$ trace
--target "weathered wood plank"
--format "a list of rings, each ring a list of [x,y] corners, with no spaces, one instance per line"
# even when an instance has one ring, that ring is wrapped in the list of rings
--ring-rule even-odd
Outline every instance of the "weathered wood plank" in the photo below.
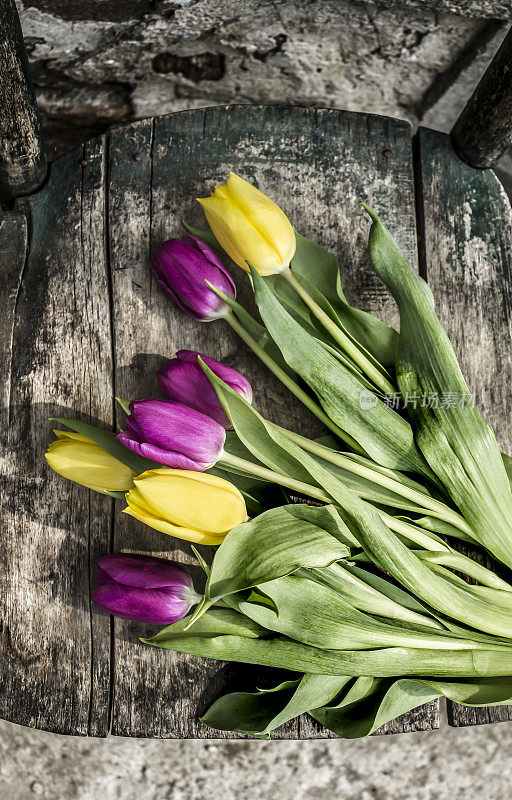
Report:
[[[110,254],[114,307],[115,389],[123,397],[156,395],[155,372],[163,361],[181,347],[195,348],[244,371],[256,390],[255,403],[268,418],[314,436],[319,426],[244,347],[223,322],[201,325],[189,319],[172,304],[152,279],[148,267],[151,246],[180,233],[182,217],[194,224],[204,224],[196,197],[204,195],[232,169],[255,183],[281,204],[301,233],[316,238],[340,257],[347,294],[362,307],[381,314],[388,321],[396,320],[394,305],[367,265],[366,247],[368,223],[357,202],[366,198],[398,233],[399,242],[414,262],[416,257],[414,206],[409,126],[399,121],[334,111],[240,107],[184,112],[155,120],[154,133],[148,120],[110,133]],[[144,627],[116,619],[113,732],[120,735],[163,737],[215,737],[221,735],[202,726],[197,717],[215,696],[234,687],[262,681],[262,671],[233,666],[221,667],[213,662],[141,647],[137,639]],[[157,552],[193,563],[189,547],[118,514],[115,531],[115,548]],[[438,723],[436,704],[431,704],[386,727],[388,732],[434,728]],[[306,717],[281,728],[275,738],[316,737],[327,734]],[[241,302],[250,304],[250,292],[245,274],[235,274]]]
[[[42,183],[46,174],[46,160],[42,143],[40,122],[17,10],[15,0],[2,0],[0,7],[0,199],[8,200],[33,191]]]
[[[2,286],[9,299],[1,316],[2,366],[6,371],[2,459],[2,567],[0,571],[3,634],[0,667],[0,715],[15,722],[61,733],[106,735],[109,689],[109,619],[98,614],[91,618],[89,605],[90,567],[98,551],[108,549],[110,536],[110,501],[56,475],[46,467],[43,454],[51,435],[51,415],[70,414],[111,423],[111,358],[108,292],[103,252],[103,223],[104,161],[99,142],[87,146],[88,170],[82,183],[80,162],[85,155],[80,148],[54,163],[47,187],[26,201],[27,219],[31,222],[28,257],[20,237],[11,263],[8,249]],[[10,221],[7,216],[1,230],[8,238]]]
[[[509,454],[512,450],[512,431],[510,427],[510,408],[512,377],[511,340],[512,274],[512,212],[508,198],[495,175],[490,171],[478,171],[464,164],[452,150],[446,135],[423,129],[419,134],[417,197],[419,201],[422,266],[435,297],[437,312],[453,344],[464,374],[477,405],[495,431],[501,449]],[[461,726],[512,719],[512,706],[476,709],[447,703],[450,725]]]

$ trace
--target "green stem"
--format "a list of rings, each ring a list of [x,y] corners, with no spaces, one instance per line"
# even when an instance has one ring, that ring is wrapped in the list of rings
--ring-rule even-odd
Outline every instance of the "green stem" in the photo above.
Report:
[[[310,485],[293,479],[269,469],[224,451],[221,457],[217,463],[236,468],[261,479],[273,482],[299,493],[328,504],[336,504],[332,497],[319,488]],[[430,551],[439,551],[444,546],[438,539],[430,536],[424,531],[411,524],[387,514],[383,511],[376,508],[377,512],[385,524],[392,530],[412,542]],[[354,538],[354,545],[360,546],[359,542]],[[450,551],[449,545],[444,545],[447,551]]]
[[[421,529],[412,524],[396,518],[379,509],[376,509],[383,522],[394,532],[400,535],[410,541],[429,551],[438,552],[444,548],[448,553],[451,548],[447,545],[430,536]]]
[[[491,570],[462,554],[453,552],[423,553],[425,552],[416,553],[423,561],[433,563],[453,569],[466,574],[483,585],[496,590],[512,592],[512,586],[498,576]]]
[[[442,563],[466,574],[486,586],[507,591],[512,591],[512,586],[498,577],[491,571],[471,559],[456,552],[448,545],[411,524],[396,518],[376,508],[377,512],[384,523],[394,532],[423,548],[428,552],[416,553],[418,557],[429,562],[434,570],[439,569]],[[267,468],[223,451],[219,464],[224,464],[246,472],[260,478],[283,486],[317,500],[327,503],[333,503],[333,499],[319,488],[295,480]],[[361,547],[355,536],[352,543],[356,546]]]
[[[253,463],[249,461],[224,451],[223,452],[217,464],[231,466],[244,471],[257,477],[278,484],[315,499],[327,503],[333,503],[332,498],[320,489],[310,485],[293,479],[262,466]]]
[[[473,532],[462,516],[441,502],[420,491],[408,486],[393,478],[349,458],[344,455],[307,438],[286,429],[280,428],[282,433],[305,450],[333,464],[341,467],[351,473],[374,483],[418,504],[421,508],[428,511],[430,515],[442,519],[458,528],[470,537],[475,538]]]
[[[302,286],[289,269],[281,273],[315,316],[340,347],[375,385],[379,389],[385,394],[392,395],[396,394],[397,390],[384,375],[361,351],[357,346],[343,331],[323,310]]]
[[[333,422],[322,409],[266,352],[246,330],[233,313],[229,312],[225,318],[231,327],[271,371],[318,419],[353,450],[362,455],[367,455],[357,441]]]

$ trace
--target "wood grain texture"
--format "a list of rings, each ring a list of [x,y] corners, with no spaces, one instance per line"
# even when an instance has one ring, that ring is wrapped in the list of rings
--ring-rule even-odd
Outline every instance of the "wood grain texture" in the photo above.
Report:
[[[46,160],[42,143],[40,122],[17,10],[15,0],[0,0],[0,199],[8,201],[15,197],[30,193],[39,187],[46,176]]]
[[[420,222],[422,268],[433,291],[438,315],[450,338],[477,406],[494,429],[501,449],[507,453],[512,453],[512,431],[510,425],[510,411],[512,376],[511,342],[512,278],[512,212],[509,201],[496,176],[490,171],[478,171],[464,164],[453,151],[446,135],[423,129],[419,134],[417,159],[418,177],[417,197]],[[471,708],[448,703],[448,719],[453,726],[471,725],[512,719],[512,706],[485,708]]]
[[[11,370],[3,412],[8,415],[3,501],[6,518],[5,566],[0,577],[8,604],[3,618],[3,659],[0,669],[0,714],[17,722],[66,733],[104,735],[109,728],[109,700],[113,734],[150,737],[220,737],[200,723],[198,717],[221,692],[276,682],[273,671],[197,659],[142,646],[137,637],[148,632],[147,626],[115,619],[112,640],[109,618],[91,609],[88,598],[97,556],[112,549],[159,553],[189,564],[197,584],[202,580],[188,545],[154,531],[122,513],[122,502],[113,513],[111,500],[58,478],[46,469],[41,457],[50,433],[49,415],[60,412],[123,427],[123,417],[113,410],[113,397],[159,396],[154,375],[164,360],[183,347],[198,349],[243,371],[255,386],[257,407],[272,420],[312,436],[320,432],[319,425],[259,363],[223,322],[201,324],[188,319],[162,292],[148,269],[152,246],[181,231],[180,219],[203,225],[201,209],[193,198],[206,194],[233,169],[255,183],[282,205],[301,233],[316,238],[340,258],[347,295],[361,307],[396,322],[394,304],[369,269],[366,250],[369,223],[358,202],[366,199],[393,229],[409,258],[416,263],[416,248],[410,129],[404,122],[328,110],[237,107],[185,112],[120,128],[55,162],[46,188],[25,202],[25,214],[9,215],[0,232],[0,252],[7,252],[6,315],[0,321],[0,342]],[[382,732],[428,729],[439,724],[435,702],[386,725]],[[276,731],[275,738],[321,737],[329,734],[306,716]],[[252,306],[247,276],[238,269],[235,275],[242,303]],[[26,223],[31,233],[25,245]]]
[[[484,169],[493,166],[512,145],[512,27],[455,124],[451,135],[454,148],[465,162],[476,168]]]
[[[363,308],[380,314],[388,321],[395,321],[394,304],[368,267],[366,252],[368,222],[358,203],[363,198],[384,214],[413,263],[416,257],[414,207],[409,126],[398,121],[341,112],[297,109],[236,107],[185,112],[138,123],[110,133],[109,234],[114,308],[115,385],[118,396],[158,396],[155,378],[156,369],[179,348],[196,349],[244,371],[256,390],[255,404],[269,419],[310,435],[320,433],[317,421],[269,374],[223,322],[200,324],[186,317],[162,292],[147,269],[151,247],[182,231],[181,218],[202,227],[205,220],[195,198],[206,195],[233,170],[252,181],[282,206],[301,233],[313,237],[340,256],[347,295]],[[114,696],[112,732],[121,735],[161,737],[218,737],[224,735],[204,727],[197,718],[220,693],[275,682],[271,671],[233,665],[220,666],[214,662],[139,646],[138,638],[145,626],[116,619]],[[151,530],[119,513],[115,525],[115,548],[155,552],[190,563],[194,561],[188,545]],[[431,704],[386,726],[386,733],[437,726],[437,705]],[[277,730],[275,738],[321,737],[329,734],[306,716]],[[242,303],[251,306],[251,293],[246,275],[238,269],[234,274]],[[202,580],[197,570],[193,578]]]
[[[79,163],[84,156],[82,148],[55,162],[48,185],[26,202],[23,213],[6,216],[1,229],[4,276],[1,287],[7,298],[1,318],[2,367],[6,372],[2,432],[1,547],[0,592],[2,599],[2,645],[0,659],[0,715],[15,722],[61,733],[105,735],[108,721],[110,635],[108,618],[92,612],[89,605],[90,569],[99,551],[109,547],[111,501],[57,476],[47,468],[43,455],[51,436],[51,415],[74,414],[111,425],[112,396],[108,294],[103,248],[104,208],[104,162],[101,143],[87,145],[88,172],[83,181]],[[28,232],[28,253],[22,237],[26,228]],[[17,239],[9,231],[17,224]]]

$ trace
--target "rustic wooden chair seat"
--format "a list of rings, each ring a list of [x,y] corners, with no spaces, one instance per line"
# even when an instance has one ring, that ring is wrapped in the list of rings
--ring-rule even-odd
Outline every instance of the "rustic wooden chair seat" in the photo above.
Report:
[[[257,184],[284,208],[301,234],[315,238],[339,257],[344,287],[353,303],[396,324],[395,306],[368,266],[366,246],[369,223],[358,202],[365,199],[377,210],[432,287],[441,318],[455,346],[472,390],[507,452],[512,448],[508,411],[512,381],[510,338],[512,217],[509,202],[493,172],[468,167],[454,152],[448,136],[422,129],[414,143],[407,122],[341,111],[274,107],[225,107],[183,112],[119,127],[53,162],[44,186],[35,192],[29,182],[41,167],[36,158],[7,165],[4,180],[5,210],[0,224],[1,282],[0,353],[3,453],[1,502],[2,512],[0,716],[14,722],[61,733],[150,737],[213,737],[221,735],[202,726],[197,717],[222,690],[262,678],[256,670],[178,655],[143,646],[137,641],[148,626],[111,618],[90,607],[89,596],[97,557],[114,548],[157,553],[193,563],[190,548],[121,514],[122,505],[58,477],[46,467],[43,454],[51,435],[50,417],[64,413],[111,427],[116,425],[115,397],[153,396],[156,369],[180,347],[196,348],[241,369],[254,384],[258,407],[273,420],[311,435],[319,431],[314,421],[268,373],[224,323],[196,324],[171,304],[147,269],[153,245],[181,232],[181,219],[202,225],[202,215],[194,198],[205,194],[232,169]],[[439,707],[433,702],[387,725],[385,731],[426,730],[439,725]],[[464,725],[511,718],[507,708],[470,710],[448,705],[451,724]],[[330,735],[307,717],[278,729],[276,738],[320,737]],[[250,300],[247,281],[241,271],[236,277],[243,303]]]

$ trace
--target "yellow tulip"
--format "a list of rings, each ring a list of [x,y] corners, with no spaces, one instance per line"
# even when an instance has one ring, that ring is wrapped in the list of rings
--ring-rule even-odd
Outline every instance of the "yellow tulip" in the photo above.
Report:
[[[134,479],[134,487],[126,495],[128,506],[124,511],[149,526],[167,534],[196,543],[214,545],[220,544],[225,536],[231,529],[245,521],[247,517],[246,506],[242,495],[236,487],[224,479],[208,474],[192,471],[161,468],[147,471]]]
[[[247,261],[263,276],[275,274],[288,268],[296,249],[296,239],[292,225],[280,207],[252,185],[235,174],[230,172],[227,184],[215,187],[214,195],[207,198],[198,198],[211,229],[219,243],[237,265],[248,271]]]
[[[97,491],[126,491],[133,486],[133,479],[136,473],[104,450],[87,437],[79,433],[55,430],[54,432],[58,439],[50,444],[45,457],[50,467],[61,476]]]

